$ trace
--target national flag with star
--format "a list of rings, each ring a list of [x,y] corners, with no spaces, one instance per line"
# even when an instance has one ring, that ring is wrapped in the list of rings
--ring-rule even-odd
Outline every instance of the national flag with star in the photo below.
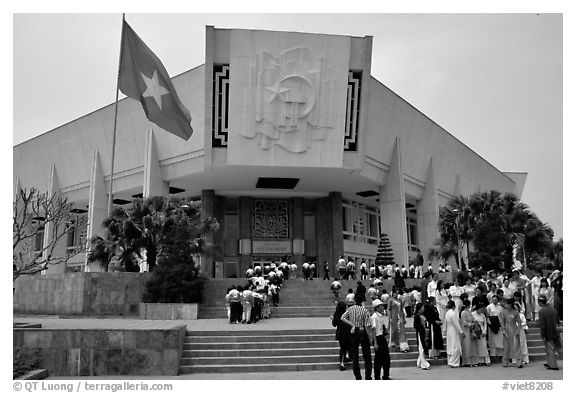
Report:
[[[191,118],[189,111],[184,107],[179,98],[168,74],[160,60],[126,22],[123,21],[121,58],[120,63],[119,89],[127,96],[140,101],[148,119],[163,129],[186,140],[192,135],[193,130],[190,124]]]

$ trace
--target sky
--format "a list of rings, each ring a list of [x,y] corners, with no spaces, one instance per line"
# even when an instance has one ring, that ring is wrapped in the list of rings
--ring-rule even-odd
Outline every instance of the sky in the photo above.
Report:
[[[205,26],[322,33],[373,37],[372,60],[372,75],[501,171],[528,172],[522,199],[539,218],[554,230],[556,240],[563,236],[563,25],[562,13],[530,13],[396,14],[377,13],[367,14],[165,14],[126,13],[126,20],[162,61],[172,77],[204,63]],[[115,98],[122,14],[27,14],[15,13],[13,20],[13,146],[114,102]]]

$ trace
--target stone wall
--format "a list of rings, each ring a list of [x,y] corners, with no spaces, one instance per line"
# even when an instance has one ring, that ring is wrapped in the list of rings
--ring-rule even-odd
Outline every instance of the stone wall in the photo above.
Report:
[[[140,303],[140,319],[161,320],[194,320],[198,319],[198,303]]]
[[[173,376],[178,374],[186,328],[187,326],[183,325],[172,329],[107,330],[85,329],[79,330],[57,329],[13,329],[13,346],[31,350],[40,349],[40,368],[48,370],[49,375],[54,376],[157,375]]]
[[[102,315],[107,314],[117,315],[128,314],[138,314],[140,301],[145,287],[145,283],[150,277],[148,273],[102,272],[84,272],[80,273],[52,274],[28,276],[22,276],[16,279],[13,303],[14,312],[21,313],[48,314],[59,314],[63,315],[80,314]]]

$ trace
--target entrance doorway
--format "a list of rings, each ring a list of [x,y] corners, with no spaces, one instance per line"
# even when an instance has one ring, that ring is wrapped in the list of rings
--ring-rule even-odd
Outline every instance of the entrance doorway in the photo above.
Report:
[[[263,271],[265,266],[270,266],[273,262],[273,258],[267,257],[255,257],[255,255],[252,259],[252,266],[253,270],[256,266],[260,266]]]

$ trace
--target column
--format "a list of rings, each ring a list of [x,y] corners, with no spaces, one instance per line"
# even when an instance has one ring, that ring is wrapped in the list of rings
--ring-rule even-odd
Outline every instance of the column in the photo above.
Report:
[[[343,240],[342,196],[340,192],[329,192],[330,210],[330,216],[332,221],[331,226],[331,235],[332,237],[331,248],[332,253],[330,261],[335,265],[340,255],[344,254]]]
[[[315,213],[316,220],[316,233],[315,233],[317,248],[317,252],[319,264],[322,264],[324,260],[328,261],[331,273],[335,271],[336,262],[332,256],[332,251],[331,246],[332,242],[331,229],[331,222],[329,204],[329,198],[327,197],[315,199],[316,215]]]
[[[252,197],[239,197],[239,234],[240,242],[244,242],[251,250],[252,228]],[[245,272],[252,263],[252,259],[251,252],[244,255],[239,255],[238,277],[244,277]]]
[[[328,261],[330,267],[330,271],[334,273],[336,270],[336,263],[340,255],[343,255],[343,237],[342,214],[342,196],[340,192],[330,192],[328,197],[316,199],[316,238],[318,250],[317,254],[318,268],[320,269],[324,260]]]
[[[292,198],[291,203],[292,207],[291,211],[292,221],[292,241],[297,240],[302,241],[304,238],[304,198]],[[304,253],[300,255],[294,255],[293,259],[299,267],[302,265],[305,259]]]
[[[400,139],[396,138],[387,184],[379,187],[380,199],[380,215],[381,231],[388,235],[394,254],[395,263],[402,265],[408,266],[408,250],[404,187],[403,173],[401,156]]]

